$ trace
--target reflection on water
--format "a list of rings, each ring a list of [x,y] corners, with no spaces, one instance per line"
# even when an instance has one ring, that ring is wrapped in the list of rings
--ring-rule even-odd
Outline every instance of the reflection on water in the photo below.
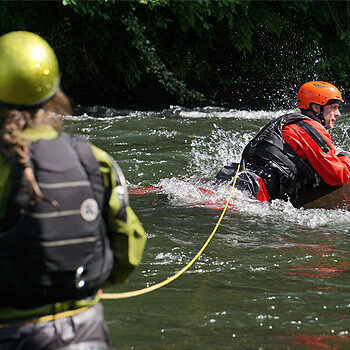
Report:
[[[349,235],[349,213],[340,210],[298,209],[283,201],[262,204],[248,199],[234,190],[228,211],[212,241],[196,263],[176,281],[154,292],[130,299],[104,302],[106,318],[110,330],[113,349],[349,349],[350,312]],[[221,166],[238,160],[243,147],[267,121],[280,115],[286,111],[239,111],[213,107],[186,109],[177,106],[161,111],[123,111],[97,106],[90,108],[79,107],[73,117],[65,118],[68,129],[85,134],[91,141],[112,154],[122,168],[129,182],[129,188],[151,186],[162,187],[153,193],[130,195],[131,204],[140,218],[147,232],[148,240],[142,264],[132,275],[128,284],[112,287],[107,291],[125,291],[138,289],[162,281],[184,267],[199,250],[213,230],[231,188],[223,186],[209,196],[187,182],[178,180],[193,177],[213,177]],[[345,114],[331,132],[335,145],[346,150],[350,149],[348,126],[349,113]]]

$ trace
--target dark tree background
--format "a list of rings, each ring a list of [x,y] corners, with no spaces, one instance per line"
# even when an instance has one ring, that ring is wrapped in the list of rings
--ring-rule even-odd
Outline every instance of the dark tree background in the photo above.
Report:
[[[137,1],[88,1],[66,0],[62,1],[0,1],[0,34],[15,30],[27,30],[37,33],[46,39],[56,51],[60,64],[63,88],[78,104],[101,104],[124,108],[161,108],[170,104],[197,105],[215,104],[237,108],[281,108],[294,106],[296,93],[300,85],[307,80],[323,80],[331,82],[340,88],[346,98],[350,83],[350,1],[344,1],[210,1],[206,0],[178,1],[143,0]]]

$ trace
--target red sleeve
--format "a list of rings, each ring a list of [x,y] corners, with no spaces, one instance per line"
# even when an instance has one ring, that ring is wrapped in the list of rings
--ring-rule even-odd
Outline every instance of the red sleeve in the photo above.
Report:
[[[332,186],[342,186],[350,177],[350,159],[347,157],[336,157],[335,149],[332,144],[330,136],[326,130],[316,121],[306,119],[305,121],[313,127],[327,143],[330,149],[326,154],[315,141],[311,137],[308,133],[296,124],[291,124],[283,127],[282,134],[284,140],[302,160],[307,160],[323,180],[328,184]]]

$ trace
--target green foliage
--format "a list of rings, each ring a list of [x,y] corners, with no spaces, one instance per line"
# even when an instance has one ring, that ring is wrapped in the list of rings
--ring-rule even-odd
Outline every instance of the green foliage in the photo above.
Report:
[[[67,0],[62,0],[62,4],[65,6],[69,6],[73,9],[76,14],[86,16],[95,17],[99,17],[104,20],[108,20],[111,18],[109,14],[109,9],[110,11],[111,6],[115,5],[116,0],[99,0],[89,1]]]
[[[200,101],[204,100],[204,96],[197,92],[189,90],[184,82],[177,79],[167,68],[157,54],[155,48],[144,34],[144,27],[140,24],[138,19],[132,11],[130,14],[124,17],[122,21],[125,25],[126,29],[132,36],[132,44],[139,52],[141,56],[141,60],[144,61],[146,72],[153,74],[157,77],[158,81],[165,89],[165,90],[178,97],[181,103],[187,102]],[[128,82],[130,88],[136,83],[135,82],[140,80],[140,75],[135,75],[133,80]]]
[[[168,6],[170,4],[170,0],[139,0],[139,3],[147,5],[150,9],[153,9],[158,6],[164,6],[164,5]]]
[[[99,0],[89,1],[67,0],[62,0],[62,4],[65,6],[70,6],[73,8],[74,12],[78,14],[87,15],[91,17],[101,17],[105,20],[111,19],[107,11],[111,3],[115,5],[115,0]]]
[[[294,96],[298,85],[309,79],[329,80],[344,89],[350,87],[350,70],[348,55],[350,46],[349,1],[328,1],[306,0],[299,1],[195,0],[190,1],[146,0],[131,1],[99,0],[93,1],[64,0],[57,2],[0,1],[0,19],[0,33],[12,30],[29,30],[42,35],[54,47],[60,62],[65,90],[76,99],[96,103],[124,104],[205,103],[214,100],[218,103],[227,103],[236,107],[276,106]]]

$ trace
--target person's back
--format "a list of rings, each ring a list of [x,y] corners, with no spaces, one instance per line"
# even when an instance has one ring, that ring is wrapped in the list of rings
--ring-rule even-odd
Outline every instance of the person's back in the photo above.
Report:
[[[12,165],[12,184],[1,229],[5,233],[0,238],[0,259],[7,259],[7,269],[0,274],[0,295],[7,305],[18,305],[19,300],[26,305],[62,301],[68,299],[88,297],[95,294],[100,286],[107,280],[113,265],[113,254],[110,247],[103,218],[99,209],[104,207],[105,193],[102,176],[99,172],[98,164],[88,143],[81,137],[59,133],[56,138],[32,140],[30,146],[30,165],[43,196],[42,200],[33,200],[27,192],[27,185],[22,180],[22,172],[20,167]],[[34,130],[28,127],[25,133],[29,134]]]
[[[35,34],[24,32],[12,32],[0,38],[0,61],[4,83],[0,81],[0,117],[2,128],[0,150],[0,282],[0,349],[67,349],[79,347],[79,349],[107,349],[109,344],[107,327],[104,322],[102,306],[99,302],[98,289],[106,282],[123,282],[129,274],[140,262],[145,244],[145,233],[143,228],[128,202],[125,180],[120,169],[110,156],[80,136],[61,133],[57,127],[59,121],[50,110],[69,113],[70,105],[68,100],[59,89],[59,77],[57,60],[52,50],[44,40]],[[24,76],[18,72],[18,59],[21,66],[35,71]],[[33,58],[33,51],[43,53]]]

